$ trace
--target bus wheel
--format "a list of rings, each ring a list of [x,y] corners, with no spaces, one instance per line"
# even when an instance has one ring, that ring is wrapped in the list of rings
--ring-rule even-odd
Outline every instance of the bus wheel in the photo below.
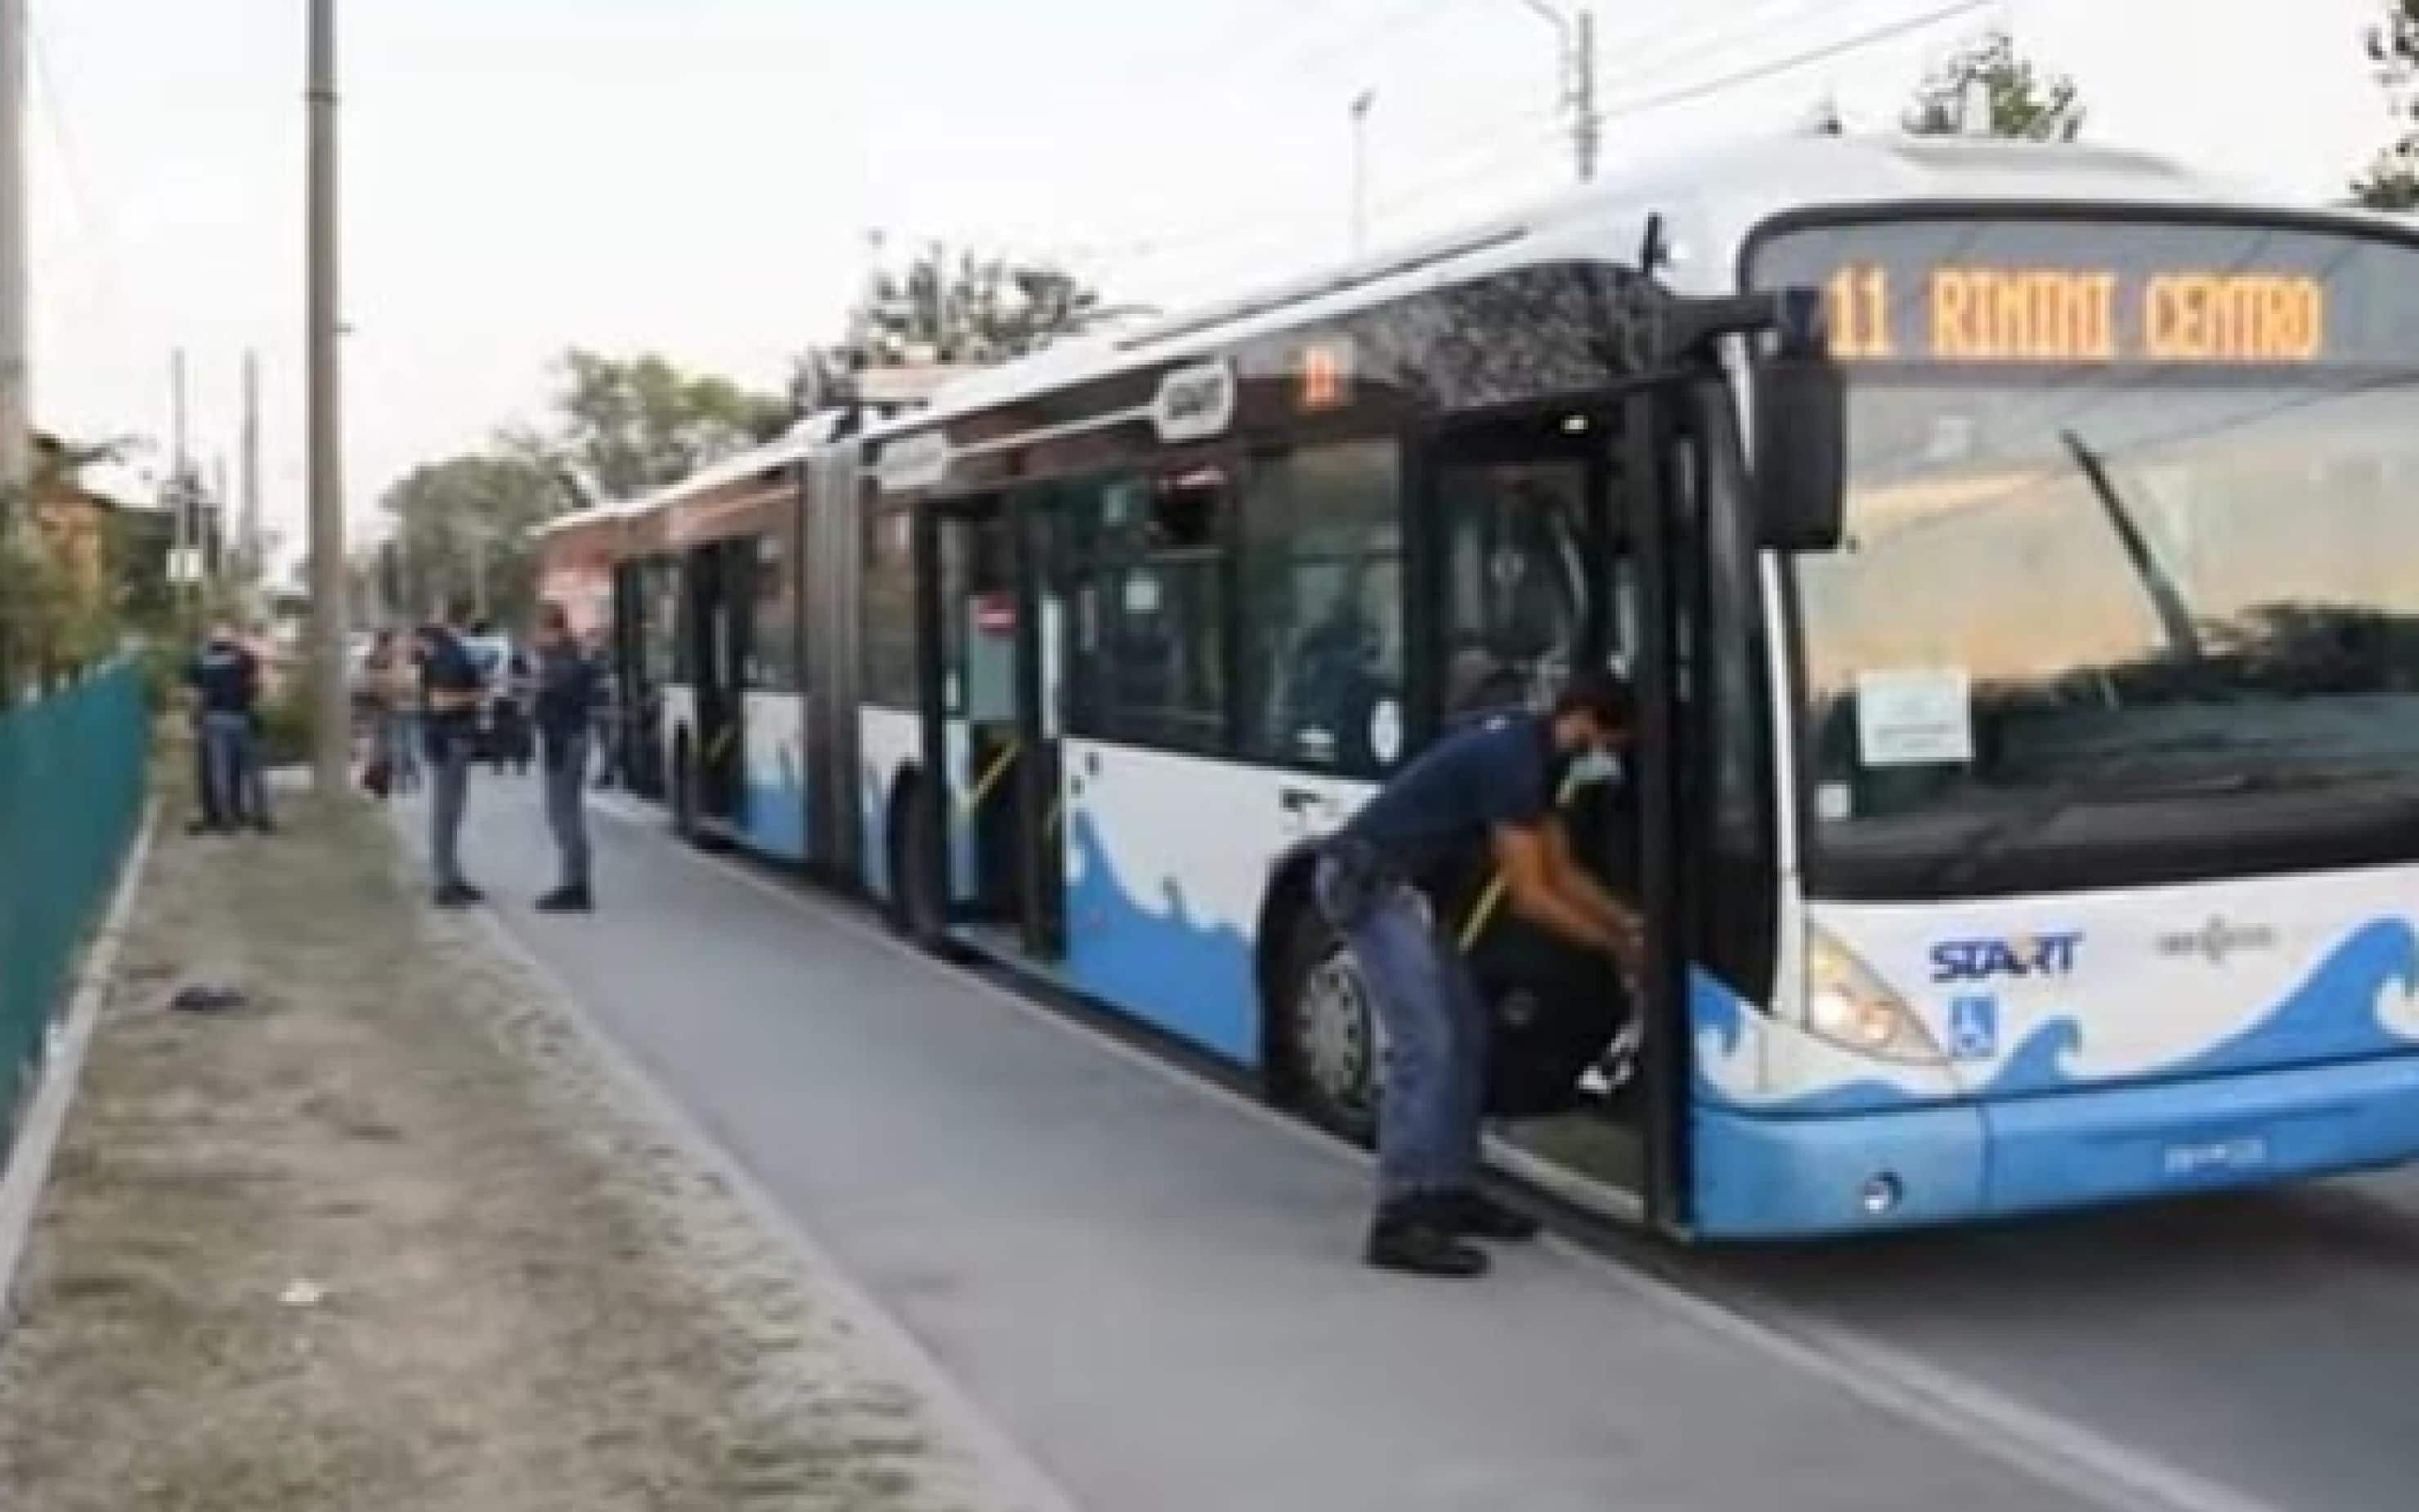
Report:
[[[698,796],[689,741],[685,734],[676,741],[670,776],[670,806],[673,831],[681,839],[693,845],[698,841]]]
[[[1341,938],[1315,909],[1304,905],[1288,934],[1278,983],[1275,1029],[1285,1071],[1283,1085],[1291,1106],[1316,1124],[1364,1145],[1375,1141],[1381,1042],[1373,1004],[1359,968]]]

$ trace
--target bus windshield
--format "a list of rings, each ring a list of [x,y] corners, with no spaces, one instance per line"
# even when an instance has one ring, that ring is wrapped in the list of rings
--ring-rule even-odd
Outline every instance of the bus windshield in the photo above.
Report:
[[[1789,233],[1765,244],[1758,281],[1828,288],[1835,345],[1851,371],[1851,481],[1844,544],[1795,568],[1812,837],[1809,883],[1844,895],[1917,897],[2136,883],[2419,855],[2419,256],[2394,242],[2267,223],[1924,221]]]

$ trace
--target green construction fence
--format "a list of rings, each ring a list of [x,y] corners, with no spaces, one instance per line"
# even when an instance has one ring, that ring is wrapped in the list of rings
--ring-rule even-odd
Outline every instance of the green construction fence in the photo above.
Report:
[[[47,1043],[49,1028],[63,1006],[70,968],[100,917],[144,812],[147,773],[147,716],[139,667],[126,662],[97,671],[36,701],[0,711],[0,1163],[4,1161]]]

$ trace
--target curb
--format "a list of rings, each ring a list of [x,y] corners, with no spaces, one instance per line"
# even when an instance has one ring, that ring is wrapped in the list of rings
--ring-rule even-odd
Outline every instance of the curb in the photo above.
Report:
[[[53,1023],[42,1076],[4,1170],[0,1170],[0,1335],[15,1318],[15,1285],[55,1152],[81,1078],[82,1067],[101,1009],[155,835],[160,802],[149,800],[120,869],[110,906],[80,965],[77,986],[64,1020]]]

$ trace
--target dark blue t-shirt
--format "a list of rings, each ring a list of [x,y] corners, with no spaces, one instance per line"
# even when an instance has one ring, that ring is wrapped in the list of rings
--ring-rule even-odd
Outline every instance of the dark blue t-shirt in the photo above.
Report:
[[[1342,836],[1365,846],[1400,872],[1416,877],[1442,860],[1485,846],[1497,825],[1533,826],[1548,817],[1549,744],[1544,720],[1527,713],[1504,713],[1449,735],[1427,749],[1346,823]]]
[[[482,690],[485,680],[476,661],[461,638],[447,630],[439,627],[423,634],[424,652],[422,669],[424,706],[431,730],[467,728],[474,723],[475,710],[470,707],[439,710],[436,693],[476,694]]]
[[[543,736],[557,742],[587,732],[596,700],[598,678],[593,664],[576,645],[562,645],[539,649],[534,717]]]
[[[252,710],[257,694],[257,664],[251,653],[240,645],[214,639],[206,645],[188,668],[187,680],[198,693],[203,710],[211,714],[248,714]]]

